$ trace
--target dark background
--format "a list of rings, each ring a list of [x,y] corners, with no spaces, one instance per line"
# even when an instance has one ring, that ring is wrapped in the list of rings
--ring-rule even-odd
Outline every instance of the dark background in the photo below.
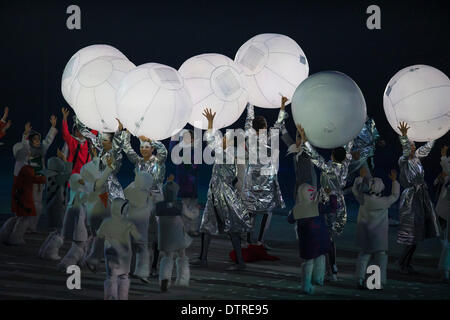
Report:
[[[337,70],[345,73],[355,80],[365,96],[369,115],[373,117],[382,136],[389,145],[384,149],[378,149],[376,157],[376,174],[385,178],[392,166],[396,167],[401,151],[397,136],[386,120],[382,103],[383,92],[390,78],[402,68],[415,64],[428,64],[450,75],[449,8],[448,1],[256,1],[135,1],[0,1],[0,39],[1,89],[0,112],[8,105],[13,126],[9,129],[0,149],[1,168],[0,173],[0,213],[9,212],[9,192],[12,180],[13,160],[11,146],[20,139],[25,121],[32,121],[32,127],[45,135],[50,125],[48,119],[52,113],[58,116],[58,128],[60,129],[61,107],[67,107],[60,90],[60,80],[65,65],[73,54],[81,48],[93,44],[109,44],[119,49],[136,65],[151,62],[163,63],[178,68],[187,59],[194,55],[211,52],[223,54],[233,58],[239,47],[252,36],[262,33],[279,33],[287,35],[297,41],[307,55],[311,74],[325,70]],[[290,204],[294,181],[292,159],[285,156],[286,148],[282,145],[279,179],[283,194]],[[439,163],[440,145],[449,142],[449,134],[439,140],[430,157],[424,160],[427,181],[431,182],[441,170]],[[81,30],[67,30],[66,25],[66,9],[72,3],[81,7]],[[373,3],[381,7],[381,30],[368,30],[366,8]],[[205,199],[211,166],[203,165],[201,175],[201,202]],[[120,177],[125,187],[132,178],[132,167],[125,159]],[[270,124],[276,120],[277,110],[256,108],[256,112],[265,116]],[[60,133],[47,154],[53,156],[57,147],[62,147],[63,141]],[[232,127],[243,127],[245,114]],[[291,120],[287,125],[291,135],[296,132]]]

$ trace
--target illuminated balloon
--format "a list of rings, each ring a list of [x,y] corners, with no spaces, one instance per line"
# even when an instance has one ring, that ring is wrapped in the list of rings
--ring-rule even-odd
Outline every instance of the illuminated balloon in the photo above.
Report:
[[[135,68],[135,65],[126,59],[114,57],[99,57],[83,65],[76,76],[71,86],[70,94],[72,98],[72,105],[79,120],[88,127],[103,132],[114,132],[118,127],[116,108],[116,92],[122,79],[127,72]]]
[[[178,71],[168,66],[156,63],[148,63],[139,66],[127,74],[122,81],[116,97],[117,103],[117,113],[122,123],[133,135],[138,136],[143,135],[151,139],[158,140],[162,140],[172,136],[183,128],[186,124],[192,111],[192,103],[189,94],[185,88],[185,83]]]
[[[74,54],[66,65],[62,75],[61,84],[61,89],[63,96],[68,104],[72,106],[70,96],[70,87],[76,75],[82,66],[86,63],[92,60],[102,56],[118,57],[119,58],[127,59],[126,56],[117,49],[111,46],[107,45],[90,45],[79,50]]]
[[[383,97],[384,110],[389,123],[394,130],[399,134],[401,134],[397,127],[401,121],[407,122],[410,127],[408,134],[409,139],[414,141],[423,142],[438,139],[447,133],[450,128],[450,79],[443,73],[439,70],[427,65],[415,65],[403,69],[396,73],[389,82],[385,90]]]
[[[305,54],[298,44],[292,39],[284,35],[268,33],[255,36],[242,45],[237,52],[235,59],[243,68],[247,84],[249,95],[249,102],[256,106],[264,108],[280,108],[281,95],[286,97],[291,100],[295,90],[300,83],[309,76],[309,66]]]
[[[246,88],[245,81],[242,75],[242,69],[232,59],[220,54],[202,54],[191,58],[185,61],[179,69],[180,73],[184,79],[186,87],[190,94],[193,104],[193,110],[189,120],[190,124],[201,129],[208,129],[208,123],[206,119],[202,114],[205,108],[211,108],[216,114],[214,120],[213,127],[218,129],[229,126],[238,120],[245,108],[248,101],[248,94]]]
[[[366,119],[366,104],[362,92],[354,81],[349,77],[342,73],[334,71],[326,71],[314,74],[310,76],[299,85],[294,94],[292,101],[292,110],[295,123],[301,124],[304,129],[310,143],[317,147],[324,148],[333,148],[345,145],[356,137],[362,129]]]

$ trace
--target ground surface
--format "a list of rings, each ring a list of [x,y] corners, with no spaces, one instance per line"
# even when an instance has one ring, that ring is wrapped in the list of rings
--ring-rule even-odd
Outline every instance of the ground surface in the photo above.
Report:
[[[251,263],[247,264],[247,270],[238,273],[223,271],[230,263],[228,256],[232,244],[225,238],[214,238],[211,244],[208,268],[191,268],[191,288],[172,288],[166,293],[161,293],[155,277],[150,285],[146,285],[136,280],[132,280],[129,299],[223,299],[227,300],[240,299],[397,299],[450,299],[450,286],[439,282],[439,274],[436,268],[440,250],[440,244],[438,239],[427,241],[420,245],[414,260],[418,274],[411,276],[400,274],[394,264],[401,249],[395,243],[395,228],[391,228],[390,251],[388,274],[389,282],[384,291],[364,291],[356,290],[354,284],[355,261],[357,250],[354,241],[355,224],[351,222],[347,224],[345,232],[338,240],[338,250],[339,282],[328,283],[323,287],[316,287],[314,296],[307,296],[300,293],[299,261],[293,228],[285,222],[285,218],[281,216],[274,216],[270,230],[267,236],[269,244],[274,248],[268,253],[280,257],[279,261]],[[66,286],[67,275],[56,270],[56,262],[40,260],[37,256],[38,249],[46,237],[45,231],[26,236],[27,246],[13,247],[0,245],[0,299],[103,299],[104,268],[96,275],[86,269],[82,270],[81,290],[68,290]],[[186,253],[191,257],[197,257],[200,247],[200,239],[196,238]],[[70,246],[67,241],[60,252],[65,253]]]

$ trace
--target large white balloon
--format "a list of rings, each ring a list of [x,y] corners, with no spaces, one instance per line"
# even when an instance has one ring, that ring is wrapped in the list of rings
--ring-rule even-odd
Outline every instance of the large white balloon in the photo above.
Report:
[[[246,88],[245,82],[242,76],[242,70],[232,59],[220,54],[202,54],[191,58],[185,61],[179,69],[179,71],[185,81],[186,87],[189,92],[193,102],[193,110],[190,118],[189,123],[197,128],[208,129],[208,123],[206,119],[202,114],[205,108],[211,108],[216,114],[213,126],[218,129],[229,126],[239,119],[248,101],[248,94]]]
[[[326,71],[314,74],[309,77],[299,85],[294,94],[292,101],[292,110],[295,123],[300,123],[304,129],[309,141],[315,146],[322,148],[333,148],[345,145],[356,137],[362,129],[366,119],[366,104],[362,92],[354,81],[349,77],[342,73],[334,71]]]
[[[450,79],[443,73],[439,70],[427,65],[415,65],[403,69],[396,73],[389,82],[385,90],[383,97],[384,109],[388,120],[392,128],[399,134],[401,134],[397,127],[401,121],[407,122],[410,127],[408,131],[408,137],[414,141],[423,142],[438,139],[447,133],[450,128]]]
[[[302,81],[308,77],[309,71],[309,66],[305,54],[298,44],[292,39],[284,35],[268,33],[255,36],[242,45],[237,52],[235,59],[243,68],[246,79],[249,95],[249,102],[254,105],[264,108],[280,108],[281,95],[291,99],[297,87]]]
[[[156,63],[148,63],[139,66],[127,74],[122,81],[116,97],[117,101],[117,111],[119,118],[123,124],[133,135],[138,136],[143,135],[151,139],[160,140],[166,139],[181,130],[186,124],[190,116],[192,109],[192,103],[189,94],[185,88],[185,83],[178,71],[168,66]]]
[[[96,58],[103,56],[107,56],[116,57],[120,58],[127,59],[126,56],[117,49],[111,46],[107,45],[90,45],[79,50],[73,55],[66,65],[62,75],[61,84],[61,89],[63,96],[68,104],[72,106],[70,95],[70,87],[76,75],[82,66],[86,63]]]
[[[116,108],[116,92],[121,81],[127,72],[135,68],[135,65],[126,59],[114,57],[99,57],[84,64],[78,72],[70,88],[70,95],[72,98],[72,105],[79,120],[88,127],[103,132],[112,132],[116,130],[118,126]]]

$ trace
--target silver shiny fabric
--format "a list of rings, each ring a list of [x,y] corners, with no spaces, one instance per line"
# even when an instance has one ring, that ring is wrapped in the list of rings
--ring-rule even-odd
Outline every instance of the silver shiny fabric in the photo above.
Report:
[[[93,133],[77,119],[76,122],[78,129],[85,138],[90,140],[92,144],[97,150],[99,161],[99,169],[102,173],[107,166],[107,159],[111,156],[114,160],[113,165],[113,169],[112,173],[108,178],[107,182],[108,200],[110,203],[113,199],[118,198],[125,199],[122,186],[118,180],[116,175],[120,170],[122,162],[122,158],[121,149],[116,138],[120,133],[115,133],[112,142],[112,148],[108,151],[103,150],[103,146],[101,140],[101,133],[98,137]]]
[[[410,142],[406,136],[400,136],[403,153],[398,162],[400,167],[400,173],[399,180],[401,185],[404,189],[400,199],[399,216],[400,226],[399,224],[397,242],[406,245],[412,245],[425,239],[439,236],[439,229],[434,208],[430,199],[427,186],[424,179],[424,169],[421,163],[421,159],[428,156],[434,144],[434,140],[427,143],[416,150],[414,156],[410,160],[411,147]]]
[[[346,223],[347,217],[346,207],[343,192],[344,186],[345,188],[349,165],[352,158],[350,151],[353,146],[353,141],[349,142],[345,147],[346,151],[346,158],[343,162],[339,163],[330,160],[326,161],[314,148],[308,141],[303,145],[304,150],[311,160],[313,164],[321,170],[320,182],[321,190],[330,189],[330,194],[333,194],[337,196],[337,208],[336,219],[330,220],[329,223],[336,234],[341,234]],[[334,215],[327,215],[331,217]]]
[[[258,140],[258,145],[263,141],[257,136],[252,124],[254,117],[254,106],[248,103],[247,108],[247,116],[245,124],[246,142],[247,149],[249,154],[247,159],[256,159],[258,163],[252,164],[248,160],[242,188],[242,195],[243,201],[249,211],[254,212],[263,212],[272,211],[275,207],[284,208],[285,204],[283,199],[278,181],[277,174],[278,169],[271,160],[268,164],[262,163],[258,154],[258,148],[251,148],[248,143],[252,136]],[[268,157],[271,157],[269,152],[278,152],[278,150],[273,151],[271,148],[271,141],[272,129],[276,129],[280,130],[282,124],[286,116],[286,112],[281,109],[278,118],[273,127],[268,130],[267,138],[265,147],[268,151]]]
[[[360,151],[360,158],[357,160],[352,160],[349,167],[349,175],[356,172],[367,163],[368,159],[375,155],[376,145],[377,141],[381,138],[376,127],[375,122],[372,118],[368,118],[365,123],[361,131],[358,135],[354,140],[352,151]]]
[[[221,164],[216,162],[213,166],[212,173],[207,196],[207,201],[201,222],[200,231],[211,234],[216,234],[226,232],[237,232],[241,233],[251,231],[251,223],[249,214],[240,197],[234,185],[237,180],[237,168],[236,164]],[[216,151],[216,158],[220,158],[223,151],[221,138],[213,132],[207,131],[206,138],[209,147]]]
[[[117,144],[121,150],[123,150],[130,162],[133,163],[138,171],[144,171],[152,174],[153,178],[153,182],[152,191],[162,193],[162,187],[164,182],[165,172],[165,163],[168,153],[166,147],[161,142],[157,141],[152,141],[152,145],[156,150],[157,154],[150,157],[149,161],[146,161],[136,153],[131,145],[130,141],[131,135],[128,131],[123,131],[119,134],[116,134],[114,138],[115,144]]]

